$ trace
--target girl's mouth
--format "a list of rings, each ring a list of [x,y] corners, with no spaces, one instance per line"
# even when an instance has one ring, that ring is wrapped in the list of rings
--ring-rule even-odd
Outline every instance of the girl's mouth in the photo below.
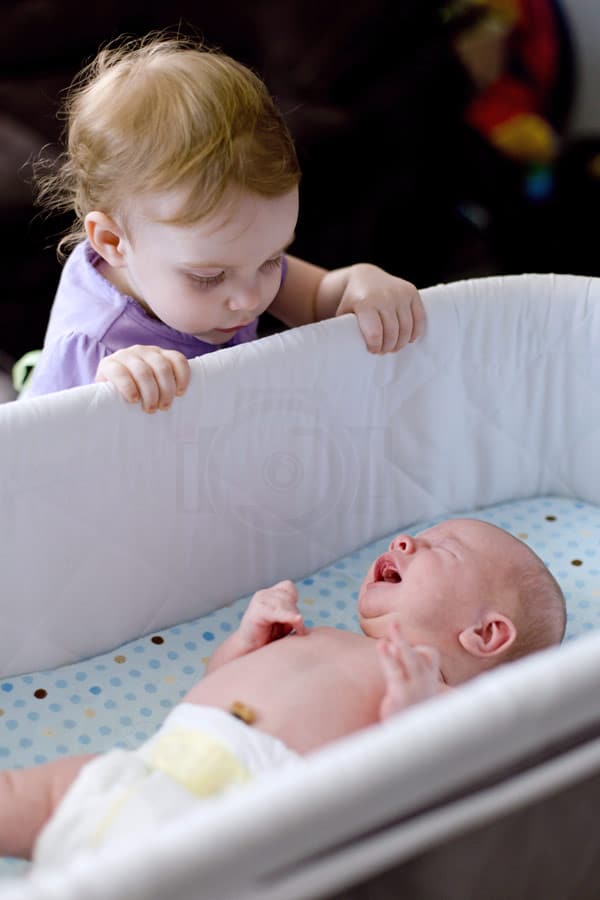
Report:
[[[251,323],[247,322],[230,328],[216,329],[220,332],[225,333],[232,333],[238,331]]]

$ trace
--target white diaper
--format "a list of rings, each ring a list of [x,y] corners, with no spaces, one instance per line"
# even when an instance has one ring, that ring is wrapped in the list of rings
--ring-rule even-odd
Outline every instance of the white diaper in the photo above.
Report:
[[[69,789],[55,813],[38,837],[32,858],[35,864],[54,865],[70,858],[79,849],[96,847],[155,828],[197,806],[199,802],[208,802],[263,772],[300,762],[302,757],[287,748],[281,741],[246,724],[220,709],[186,704],[179,704],[169,715],[157,733],[136,751],[114,750],[97,758],[85,766]]]

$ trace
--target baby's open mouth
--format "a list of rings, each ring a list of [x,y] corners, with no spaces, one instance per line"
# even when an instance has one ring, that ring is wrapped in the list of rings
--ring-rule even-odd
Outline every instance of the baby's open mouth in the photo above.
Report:
[[[399,583],[402,581],[402,577],[397,568],[394,562],[387,557],[383,556],[376,561],[374,571],[374,579],[376,582]]]

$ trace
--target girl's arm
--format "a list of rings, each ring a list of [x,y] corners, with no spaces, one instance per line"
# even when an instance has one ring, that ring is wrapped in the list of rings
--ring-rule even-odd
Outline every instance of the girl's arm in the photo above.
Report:
[[[425,315],[420,295],[413,285],[370,264],[361,263],[339,269],[328,271],[289,255],[285,280],[268,310],[287,325],[297,326],[348,313],[355,313],[367,347],[372,352],[385,352],[396,351],[422,334],[424,329]]]
[[[91,754],[62,758],[29,769],[0,771],[0,855],[30,859],[38,835],[52,814],[68,788],[84,765],[95,757]]]
[[[327,315],[319,316],[317,308],[317,296],[322,279],[327,274],[326,270],[287,254],[287,269],[284,281],[278,293],[269,308],[269,312],[285,324],[292,327],[311,323],[335,314],[335,309]]]

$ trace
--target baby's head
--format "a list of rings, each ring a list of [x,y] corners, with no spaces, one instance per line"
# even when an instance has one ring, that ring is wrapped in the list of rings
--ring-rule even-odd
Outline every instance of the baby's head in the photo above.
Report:
[[[485,670],[560,642],[564,634],[566,617],[563,592],[545,565],[529,547],[500,528],[474,519],[455,519],[443,522],[413,537],[402,534],[394,538],[387,553],[377,558],[369,570],[361,588],[358,604],[360,624],[366,635],[377,638],[387,635],[391,621],[397,621],[406,640],[413,644],[434,645],[440,652],[442,674],[448,684],[458,684]]]
[[[153,34],[141,39],[113,43],[101,51],[75,80],[65,104],[67,152],[61,172],[41,190],[51,204],[74,211],[77,219],[73,240],[85,237],[84,220],[87,213],[97,209],[111,215],[126,215],[129,203],[142,196],[181,190],[181,203],[168,220],[182,224],[195,223],[214,212],[230,189],[252,192],[262,197],[278,197],[295,189],[299,181],[299,167],[291,136],[264,83],[246,67],[221,53],[210,51],[192,40]]]

